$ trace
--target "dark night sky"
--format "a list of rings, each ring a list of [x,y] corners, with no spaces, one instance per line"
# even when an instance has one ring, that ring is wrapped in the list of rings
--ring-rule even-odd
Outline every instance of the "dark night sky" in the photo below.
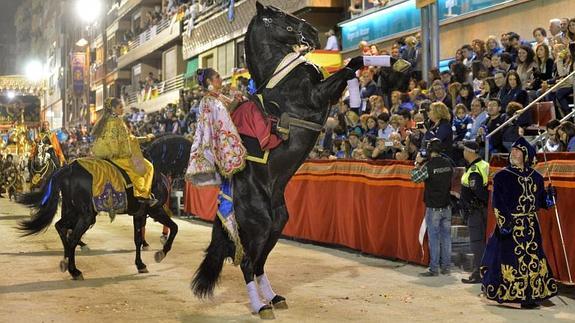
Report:
[[[15,28],[14,23],[14,18],[18,5],[23,2],[20,0],[0,0],[0,33],[3,34],[0,38],[0,42],[4,43],[7,42],[6,46],[16,46]],[[16,66],[13,66],[13,64],[0,64],[0,75],[13,74],[16,72]],[[4,46],[0,46],[0,59],[6,56]]]

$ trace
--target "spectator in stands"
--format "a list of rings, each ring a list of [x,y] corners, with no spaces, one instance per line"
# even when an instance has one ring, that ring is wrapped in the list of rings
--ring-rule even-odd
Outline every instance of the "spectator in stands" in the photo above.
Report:
[[[447,92],[443,84],[440,80],[437,80],[432,83],[431,92],[432,97],[434,102],[440,102],[444,103],[447,107],[451,108],[452,106],[452,102],[451,98],[447,95]]]
[[[524,135],[524,129],[520,126],[518,120],[520,119],[516,119],[501,130],[502,134],[502,143],[508,153],[509,153],[514,142]],[[506,113],[507,119],[511,118],[519,110],[523,109],[522,105],[516,102],[510,101],[506,108]]]
[[[549,45],[549,42],[547,37],[547,33],[544,28],[540,27],[538,27],[534,29],[532,33],[534,38],[536,42],[532,45],[532,47],[534,51],[536,50],[538,46],[543,45]]]
[[[494,55],[502,53],[503,51],[497,40],[496,36],[490,35],[487,40],[485,44],[486,48],[486,54],[490,55]]]
[[[529,90],[533,88],[534,76],[534,72],[537,67],[535,60],[535,54],[531,46],[523,45],[518,48],[517,67],[516,71],[519,76],[520,81],[524,90]]]
[[[575,125],[570,121],[565,121],[557,128],[557,135],[561,143],[561,151],[568,152],[575,152]]]
[[[502,50],[502,52],[507,51],[510,45],[509,44],[509,37],[508,33],[502,33],[500,36],[500,42]]]
[[[358,114],[369,113],[371,109],[369,101],[369,98],[377,93],[377,86],[373,79],[373,74],[370,69],[366,69],[361,72],[360,81],[360,94],[362,102],[361,105],[360,110]]]
[[[454,117],[452,123],[452,127],[454,139],[453,147],[453,159],[456,165],[464,166],[463,153],[463,143],[466,134],[471,127],[473,123],[473,119],[468,113],[466,106],[460,103],[455,106],[454,113]]]
[[[499,54],[493,54],[491,57],[491,61],[492,75],[496,74],[494,73],[501,70],[501,55]]]
[[[363,0],[351,0],[350,6],[348,7],[348,11],[351,15],[352,18],[359,16],[363,11]]]
[[[506,73],[507,73],[511,70],[515,70],[516,68],[514,61],[515,61],[512,55],[507,52],[505,52],[501,54],[500,58],[499,69]]]
[[[537,91],[540,88],[543,81],[547,81],[553,77],[553,70],[554,62],[550,54],[549,46],[544,44],[536,46],[536,53],[535,58],[536,68],[534,72],[534,80],[532,88]]]
[[[376,116],[376,117],[382,113],[385,112],[389,112],[385,106],[384,105],[383,97],[382,97],[378,95],[373,95],[369,97],[370,111],[371,115]]]
[[[432,124],[430,129],[424,128],[420,130],[424,133],[424,141],[428,142],[435,138],[439,139],[441,144],[441,151],[451,158],[453,157],[452,149],[453,147],[453,131],[451,121],[451,115],[447,106],[442,102],[435,102],[431,104],[429,114],[428,116]]]
[[[401,98],[402,92],[400,91],[393,91],[391,94],[391,100],[390,113],[394,114],[398,112],[400,108],[401,102]]]
[[[547,81],[548,82],[543,82],[542,91],[547,91],[547,84],[554,84],[568,75],[574,70],[573,58],[575,46],[569,46],[571,50],[567,49],[564,44],[558,44],[554,46],[555,58],[555,71],[554,78]],[[560,114],[568,114],[571,110],[568,98],[573,92],[573,83],[575,78],[571,77],[571,79],[564,82],[556,91],[554,96],[559,104],[560,110],[559,109]]]
[[[418,46],[418,42],[416,36],[410,36],[405,39],[406,46],[401,55],[402,58],[407,61],[411,64],[412,76],[416,79],[420,80],[422,76],[421,73],[421,68],[420,64],[421,58],[421,52]]]
[[[476,56],[477,57],[473,60],[482,60],[484,56],[487,52],[486,51],[485,42],[482,40],[478,39],[474,39],[471,44],[471,46]]]
[[[476,140],[480,143],[485,143],[485,136],[492,133],[496,129],[503,124],[506,120],[506,116],[501,113],[501,102],[497,99],[490,99],[487,104],[487,112],[489,117],[486,121],[484,125],[478,129],[477,134]],[[503,145],[502,140],[502,132],[500,131],[494,134],[490,139],[489,153],[503,152],[507,151]]]
[[[547,133],[546,138],[541,139],[544,140],[544,144],[541,150],[545,150],[547,152],[558,152],[561,147],[561,143],[558,137],[557,130],[561,124],[558,120],[554,119],[547,122],[546,129]]]
[[[398,111],[397,116],[398,114],[399,127],[398,131],[400,134],[402,139],[406,138],[410,130],[411,129],[415,126],[410,112],[407,110],[403,109]]]
[[[408,136],[405,141],[405,145],[404,145],[402,150],[396,153],[395,158],[397,160],[415,160],[420,147],[423,136],[421,132],[415,131]]]
[[[378,136],[378,130],[379,130],[378,126],[378,122],[376,117],[370,115],[370,116],[367,117],[365,135],[376,137]]]
[[[495,83],[495,81],[493,77],[488,77],[483,80],[480,87],[480,92],[478,96],[476,96],[480,98],[486,100],[493,98],[497,98],[497,97],[499,93],[499,89]]]
[[[450,71],[449,70],[445,70],[440,73],[440,79],[446,89],[451,82],[452,76]]]
[[[571,19],[570,18],[567,29],[565,33],[566,38],[569,43],[571,43],[575,42],[575,18]]]
[[[426,157],[420,153],[416,156],[415,167],[412,171],[411,178],[415,183],[425,182],[424,193],[424,201],[426,208],[425,222],[427,226],[429,245],[430,262],[428,271],[420,274],[420,276],[427,277],[438,276],[441,268],[441,273],[446,275],[450,274],[451,256],[451,209],[450,202],[451,198],[450,194],[453,169],[450,162],[445,158],[441,156],[443,146],[438,139],[434,139],[427,144]]]
[[[330,29],[329,31],[325,33],[325,34],[327,38],[326,46],[325,46],[324,50],[339,51],[339,47],[337,38],[333,29]]]
[[[389,113],[385,112],[382,113],[377,116],[378,130],[378,135],[377,133],[378,138],[389,139],[391,133],[395,131],[394,130],[392,126],[390,125],[389,120],[390,122],[390,117]]]
[[[528,98],[527,91],[523,90],[521,80],[518,73],[514,71],[511,71],[507,74],[505,86],[502,89],[500,98],[501,104],[503,109],[506,109],[509,102],[514,101],[519,103],[523,106],[526,106],[528,103]]]
[[[549,29],[550,33],[549,42],[550,45],[556,45],[554,44],[564,43],[563,38],[563,34],[561,31],[561,20],[556,18],[549,20]]]
[[[467,44],[462,46],[462,53],[464,58],[462,63],[468,68],[471,68],[472,61],[476,59],[476,55],[471,45]]]
[[[506,48],[505,52],[509,53],[512,57],[512,61],[516,61],[518,53],[518,50],[521,45],[520,37],[517,33],[513,32],[509,32],[508,35],[509,46]]]
[[[464,105],[466,109],[470,109],[471,105],[471,103],[475,97],[473,88],[470,83],[464,82],[459,90],[458,97],[457,95],[456,103],[460,104],[459,103]]]
[[[470,115],[473,121],[472,125],[468,130],[465,135],[465,140],[475,140],[478,134],[478,130],[485,124],[489,116],[486,110],[486,105],[484,100],[475,98],[472,102]]]
[[[350,156],[353,156],[353,152],[360,147],[361,143],[361,140],[358,134],[353,132],[348,135],[348,141],[350,145]]]
[[[560,27],[561,33],[565,36],[567,34],[568,30],[568,26],[570,19],[568,18],[561,18],[560,21]]]

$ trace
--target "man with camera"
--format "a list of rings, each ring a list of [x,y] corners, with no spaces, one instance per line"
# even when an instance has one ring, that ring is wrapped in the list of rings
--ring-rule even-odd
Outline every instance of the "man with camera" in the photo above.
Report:
[[[419,275],[423,277],[439,276],[440,269],[442,274],[449,274],[451,261],[451,212],[450,199],[451,181],[453,172],[453,168],[450,161],[441,155],[442,149],[442,144],[439,139],[434,138],[428,141],[425,151],[421,150],[416,157],[415,167],[412,171],[411,176],[412,181],[416,183],[424,182],[424,201],[426,208],[425,221],[428,232],[428,239],[430,259],[429,270]]]
[[[487,190],[489,167],[489,163],[481,159],[479,154],[480,146],[474,141],[464,141],[463,146],[463,155],[467,165],[466,170],[461,179],[461,192],[460,203],[467,216],[467,222],[469,230],[470,242],[471,250],[474,256],[473,261],[473,269],[471,275],[467,278],[461,279],[462,283],[473,284],[481,283],[480,270],[481,261],[485,247],[485,241],[487,222],[488,188]]]

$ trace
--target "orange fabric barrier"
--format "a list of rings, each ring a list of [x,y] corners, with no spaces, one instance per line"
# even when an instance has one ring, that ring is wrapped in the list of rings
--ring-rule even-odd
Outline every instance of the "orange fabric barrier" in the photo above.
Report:
[[[283,232],[286,236],[349,247],[360,251],[378,256],[401,259],[420,264],[428,264],[427,251],[424,255],[418,241],[419,228],[424,217],[423,184],[414,184],[409,180],[412,162],[384,161],[376,162],[354,161],[308,161],[302,165],[287,187],[285,196],[290,218]],[[575,238],[572,233],[575,226],[575,216],[570,216],[569,210],[575,210],[575,177],[575,160],[552,160],[547,164],[558,193],[558,206],[572,273],[575,274]],[[554,274],[562,281],[568,281],[568,277],[560,241],[554,210],[542,211],[539,216],[545,251]],[[216,211],[217,187],[196,188],[188,184],[186,189],[185,210],[207,220],[213,220]],[[490,234],[494,226],[494,217],[490,208],[489,225]],[[537,169],[544,175],[546,166],[538,163]],[[552,158],[560,158],[563,156],[554,154]],[[497,169],[493,167],[490,174],[494,174]],[[568,159],[573,155],[563,155]]]
[[[194,215],[204,220],[211,221],[215,218],[217,207],[217,196],[220,189],[216,186],[197,187],[186,181],[186,186],[184,192],[184,212]]]

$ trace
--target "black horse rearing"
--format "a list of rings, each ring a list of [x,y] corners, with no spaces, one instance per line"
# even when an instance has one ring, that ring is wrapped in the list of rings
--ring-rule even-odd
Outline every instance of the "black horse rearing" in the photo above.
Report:
[[[233,202],[241,240],[245,254],[241,267],[250,298],[252,310],[259,313],[262,318],[273,318],[273,311],[269,303],[278,308],[288,308],[284,298],[274,293],[263,270],[268,256],[276,244],[288,219],[284,191],[290,179],[307,157],[319,135],[318,131],[292,124],[289,139],[270,152],[267,165],[260,164],[248,161],[244,170],[233,176]],[[264,88],[282,59],[294,51],[294,46],[306,45],[311,49],[319,47],[318,31],[305,21],[271,6],[264,6],[257,2],[257,15],[250,21],[245,39],[247,66],[265,100],[277,102],[280,110],[294,118],[321,125],[325,124],[330,104],[336,102],[346,87],[348,80],[355,77],[355,71],[363,66],[363,57],[355,57],[347,66],[324,80],[321,72],[311,64],[300,64],[273,88]],[[192,281],[192,290],[197,297],[211,296],[226,257],[232,257],[235,249],[225,232],[220,221],[216,220],[213,227],[212,239],[205,256]],[[254,278],[259,286],[255,291]],[[259,291],[265,302],[260,301]]]

